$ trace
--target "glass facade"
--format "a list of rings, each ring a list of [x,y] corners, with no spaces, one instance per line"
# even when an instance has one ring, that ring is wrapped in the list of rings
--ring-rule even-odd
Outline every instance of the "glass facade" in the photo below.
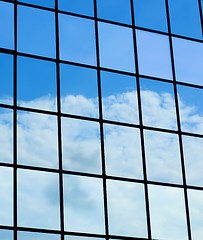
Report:
[[[0,0],[0,240],[116,240],[138,239],[171,240],[199,240],[203,238],[203,156],[203,13],[203,1],[198,0],[20,0]]]

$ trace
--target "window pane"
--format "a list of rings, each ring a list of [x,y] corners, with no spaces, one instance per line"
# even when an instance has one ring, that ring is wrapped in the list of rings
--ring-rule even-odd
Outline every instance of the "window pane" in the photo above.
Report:
[[[76,171],[88,172],[93,173],[101,173],[101,162],[100,143],[100,139],[99,124],[95,122],[86,121],[82,120],[65,118],[62,118],[62,139],[63,161],[63,168],[67,170]]]
[[[64,193],[65,229],[67,231],[72,231],[81,232],[88,233],[86,232],[93,233],[99,233],[104,234],[104,220],[103,201],[102,184],[102,180],[94,178],[68,175],[64,175]]]
[[[134,0],[134,7],[135,19],[135,23],[137,26],[152,29],[166,32],[167,30],[166,12],[165,5],[165,0]]]
[[[179,148],[178,135],[169,133],[150,131],[144,131],[145,143],[145,150],[146,156],[147,174],[149,180],[165,182],[181,184],[182,183],[181,164]]]
[[[0,38],[0,47],[4,48],[13,49],[14,47],[14,9],[13,4],[0,1],[0,33],[1,31]]]
[[[153,239],[162,239],[167,240],[176,239],[183,240],[187,239],[187,232],[185,210],[184,201],[184,197],[182,189],[175,188],[171,187],[155,186],[151,185],[149,188],[149,199],[151,218],[151,223],[152,235]]]
[[[122,122],[133,123],[138,124],[139,121],[138,116],[138,104],[137,99],[136,82],[136,78],[131,76],[102,71],[101,72],[101,78],[102,96],[103,116],[105,119],[117,121]]]
[[[188,136],[182,136],[184,152],[184,156],[186,173],[187,184],[190,185],[194,185],[202,187],[203,185],[203,167],[202,169],[203,163],[202,156],[203,142],[203,138],[192,137]]]
[[[129,24],[133,23],[131,21],[131,17],[130,0],[97,0],[98,17],[101,18],[108,20]]]
[[[110,68],[123,71],[131,72],[135,72],[135,63],[134,56],[133,37],[132,30],[133,29],[115,25],[99,22],[99,40],[100,56],[101,66],[103,67]]]
[[[0,224],[3,225],[13,225],[13,170],[12,168],[4,167],[0,167],[0,193],[1,191],[0,200]],[[4,234],[8,235],[5,233],[4,233]]]
[[[13,161],[13,115],[12,110],[7,109],[3,108],[0,108],[0,149],[0,162],[8,163],[12,163]]]
[[[203,218],[202,214],[203,210],[203,191],[197,190],[188,190],[189,205],[190,215],[190,219],[192,235],[192,239],[195,240],[200,240],[203,235],[203,231],[202,226]]]
[[[55,28],[54,13],[52,12],[41,10],[34,8],[26,7],[22,6],[18,6],[18,51],[43,56],[55,58]]]
[[[189,87],[178,85],[177,90],[178,90],[179,102],[180,117],[181,123],[181,127],[182,131],[184,131],[201,134],[203,133],[203,107],[202,103],[203,99],[203,90],[198,88]]]
[[[146,220],[145,208],[144,191],[144,187],[140,184],[120,181],[110,180],[107,182],[108,204],[109,224],[109,228],[110,234],[133,237],[147,237]]]
[[[13,240],[13,231],[0,229],[0,239],[5,240]]]
[[[18,226],[25,227],[29,227],[51,229],[59,229],[59,193],[58,178],[58,174],[39,171],[27,170],[18,169]]]
[[[66,237],[65,235],[65,240],[105,240],[102,238],[90,237],[76,236],[67,235]]]
[[[59,240],[61,239],[60,235],[52,234],[44,233],[30,232],[18,231],[18,240]]]
[[[94,9],[93,0],[78,0],[70,1],[58,0],[59,8],[61,10],[69,12],[91,16],[95,15],[94,14]]]
[[[92,65],[96,65],[96,54],[95,39],[95,35],[94,22],[91,20],[86,19],[62,14],[60,14],[59,17],[59,26],[60,48],[60,57],[62,60],[66,60],[76,62],[88,64]]]
[[[82,67],[64,64],[60,64],[61,82],[61,101],[62,113],[66,113],[79,115],[98,118],[99,111],[98,108],[98,93],[97,78],[97,74],[96,70]]]
[[[181,35],[195,38],[202,39],[201,27],[200,22],[200,15],[199,11],[198,0],[186,0],[188,1],[182,0],[169,0],[169,9],[170,13],[171,29],[172,33]]]
[[[138,58],[139,64],[139,68],[140,74],[157,77],[161,78],[172,79],[171,61],[170,56],[170,52],[169,41],[168,37],[163,35],[144,31],[136,30],[137,38]]]
[[[17,0],[20,2],[29,3],[27,4],[32,4],[36,5],[41,6],[52,8],[54,8],[54,1],[56,0],[48,0],[44,1],[40,0]]]
[[[42,60],[23,57],[18,57],[18,69],[17,82],[18,86],[17,87],[18,105],[25,107],[41,109],[53,111],[56,111],[56,74],[55,63],[47,61]]]
[[[138,129],[106,124],[105,123],[104,128],[105,157],[106,163],[106,170],[108,175],[112,175],[121,177],[138,178],[143,178],[142,173],[142,164],[140,140],[140,133]]]
[[[41,167],[45,167],[58,168],[58,142],[57,138],[58,134],[57,127],[57,118],[54,116],[43,114],[34,113],[28,112],[22,112],[18,111],[18,121],[17,128],[18,134],[17,138],[18,142],[18,162],[19,164],[35,166]]]
[[[140,78],[141,99],[142,107],[143,121],[144,125],[155,127],[170,129],[177,129],[177,124],[175,104],[174,95],[173,85],[169,83],[159,81],[155,81],[150,79],[146,79],[142,78],[141,80]]]
[[[0,103],[8,104],[12,104],[13,102],[13,59],[12,55],[11,55],[0,53],[0,67],[1,65],[0,72]]]
[[[203,70],[202,66],[203,58],[203,47],[202,43],[195,42],[177,38],[173,38],[173,43],[174,59],[175,63],[176,79],[178,81],[195,84],[199,85],[203,85]]]

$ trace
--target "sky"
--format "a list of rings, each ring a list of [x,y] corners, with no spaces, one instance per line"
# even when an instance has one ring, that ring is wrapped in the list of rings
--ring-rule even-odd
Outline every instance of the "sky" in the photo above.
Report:
[[[129,28],[99,21],[98,27],[99,37],[100,63],[103,68],[123,71],[123,74],[101,70],[102,109],[103,119],[108,120],[139,125],[137,84],[134,72],[146,76],[139,79],[143,122],[145,126],[177,131],[177,121],[170,56],[169,39],[166,35],[136,29],[138,60],[134,57],[133,31]],[[97,63],[94,21],[64,14],[59,14],[59,29],[60,59],[89,65],[90,68],[60,63],[61,112],[98,119],[99,114],[97,71],[93,68]],[[18,169],[18,226],[60,230],[60,223],[58,174],[39,171]],[[202,86],[203,69],[201,65],[203,53],[202,43],[172,37],[173,46],[181,127],[182,131],[199,134],[203,134],[202,88],[186,87],[180,84],[183,82]],[[102,179],[82,176],[64,175],[64,201],[65,231],[105,234]],[[54,115],[17,111],[17,150],[18,164],[58,169],[58,158],[57,119]],[[100,127],[98,121],[90,121],[62,117],[62,147],[63,169],[74,171],[97,174],[102,174]],[[107,197],[110,234],[143,237],[147,237],[146,217],[143,185],[139,183],[127,182],[115,180],[107,180]],[[54,62],[17,56],[17,102],[18,106],[57,112],[56,66]],[[143,180],[141,144],[139,128],[104,123],[104,150],[106,165],[107,175]],[[149,185],[149,199],[152,229],[152,237],[160,239],[186,239],[187,233],[183,190],[178,188]],[[144,137],[147,173],[148,179],[152,181],[182,184],[181,162],[178,135],[159,131],[144,130]],[[54,13],[23,6],[18,6],[18,51],[35,55],[55,58],[55,30]],[[201,32],[198,14],[197,1],[191,0],[184,7],[184,14],[180,13],[183,6],[183,0],[177,1],[169,0],[169,4],[172,33],[199,39]],[[137,26],[167,32],[166,16],[164,0],[146,0],[140,1],[134,0],[135,22]],[[202,169],[202,157],[203,141],[201,137],[182,136],[187,184],[195,186],[203,186]],[[12,169],[0,166],[0,189],[3,194],[0,198],[0,224],[12,226],[12,216],[13,180]],[[98,2],[98,17],[131,25],[131,19],[128,0],[102,0]],[[12,134],[13,118],[12,111],[0,108],[0,160],[5,163],[12,163]],[[0,103],[13,105],[13,57],[0,52]],[[0,31],[6,34],[0,34],[0,47],[13,50],[14,46],[13,27],[13,7],[11,3],[0,1]],[[193,239],[199,239],[203,235],[201,214],[203,195],[201,191],[188,190],[189,206]],[[84,1],[78,0],[71,3],[59,0],[59,9],[93,17],[93,1],[88,0],[83,8]],[[29,234],[29,239],[49,240],[59,240],[59,235]],[[0,231],[0,238],[11,240],[10,232]],[[24,240],[28,237],[27,233],[19,232],[19,239]],[[22,2],[37,4],[43,4],[38,0],[27,0]],[[46,7],[54,8],[53,1],[46,1]],[[149,76],[167,80],[168,82],[153,80]],[[139,69],[134,66],[137,60]],[[66,236],[67,240],[75,238]]]

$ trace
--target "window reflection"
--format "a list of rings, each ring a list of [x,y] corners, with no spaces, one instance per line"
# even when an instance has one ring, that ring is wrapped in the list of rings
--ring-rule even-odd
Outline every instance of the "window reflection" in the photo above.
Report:
[[[1,191],[0,200],[0,224],[3,225],[11,226],[13,223],[13,169],[8,167],[1,167],[0,165],[0,193]],[[0,233],[2,234],[6,234],[5,231],[4,233]]]
[[[47,61],[37,59],[22,57],[18,57],[18,62],[17,87],[18,105],[20,106],[32,108],[48,110],[52,111],[56,111],[56,76],[55,63]]]
[[[173,38],[173,46],[174,56],[175,66],[176,76],[176,80],[179,81],[192,84],[203,85],[203,69],[201,64],[203,61],[203,46],[202,44],[198,42],[190,41],[178,38]]]
[[[134,178],[142,178],[141,148],[140,143],[140,134],[138,129],[106,124],[104,126],[105,153],[106,167],[106,171],[108,175],[112,175],[116,176]]]
[[[200,13],[199,11],[198,0],[186,0],[188,1],[182,0],[177,0],[179,1],[173,0],[168,0],[169,5],[171,28],[172,33],[181,35],[195,38],[202,39],[202,35],[200,19]]]
[[[59,197],[58,174],[46,172],[29,170],[18,169],[18,226],[25,227],[52,229],[59,229]]]
[[[82,63],[92,65],[96,65],[96,53],[95,38],[94,21],[90,20],[72,16],[61,14],[59,16],[59,29],[60,59],[65,60]]]
[[[171,61],[170,56],[169,40],[168,37],[160,34],[151,33],[151,32],[137,30],[136,32],[137,38],[138,58],[139,66],[139,72],[144,75],[157,77],[161,78],[172,79]]]
[[[98,18],[102,18],[104,19],[122,23],[131,24],[131,17],[130,0],[97,0]]]
[[[141,184],[119,181],[111,180],[107,180],[108,200],[108,204],[109,224],[109,228],[110,234],[125,236],[138,237],[146,237],[147,233],[146,226],[145,203],[144,194],[144,189]]]
[[[57,118],[54,116],[43,114],[34,113],[28,112],[24,112],[18,111],[18,119],[17,130],[18,134],[17,138],[18,156],[18,162],[19,164],[35,166],[42,167],[47,167],[58,168],[58,141],[57,137],[58,133],[57,128]]]
[[[48,0],[44,1],[38,0],[19,0],[17,1],[26,3],[30,4],[33,4],[39,6],[47,7],[52,8],[54,8],[54,4],[55,6],[54,1],[55,0]]]
[[[12,3],[8,3],[1,1],[0,4],[0,33],[1,31],[0,38],[0,47],[3,48],[13,49],[14,47],[14,8]]]
[[[143,1],[138,0],[134,0],[134,9],[135,19],[135,23],[137,26],[152,29],[166,32],[167,30],[166,12],[165,5],[165,0],[141,0]]]
[[[110,68],[122,71],[133,72],[135,72],[134,51],[133,42],[133,38],[132,29],[115,25],[99,22],[99,42],[100,56],[101,66],[103,67]]]
[[[27,239],[32,240],[59,240],[61,239],[60,235],[54,234],[42,233],[32,232],[18,231],[17,236],[18,234],[18,240],[29,240]]]
[[[203,91],[202,89],[189,87],[178,85],[177,90],[178,90],[179,102],[180,117],[181,123],[181,127],[182,131],[185,131],[189,132],[202,134],[203,132],[203,105],[202,107],[203,94],[202,96]]]
[[[0,53],[0,67],[1,65],[0,72],[0,103],[8,104],[12,104],[13,100],[13,57],[12,55]]]
[[[52,12],[42,10],[34,8],[26,7],[22,6],[18,6],[18,40],[17,38],[18,46],[18,51],[43,56],[55,58],[55,30],[54,13]]]
[[[122,122],[133,123],[138,124],[138,105],[137,100],[136,83],[136,79],[135,77],[119,74],[102,71],[101,74],[102,97],[103,115],[104,119],[112,120]]]
[[[203,164],[202,158],[203,140],[203,138],[200,138],[188,136],[182,136],[183,143],[184,155],[185,164],[186,174],[187,184],[190,185],[203,186],[203,172],[202,168]]]
[[[155,239],[163,239],[167,240],[172,239],[178,239],[183,240],[187,239],[186,215],[185,212],[184,199],[183,190],[181,189],[171,187],[150,185],[149,188],[149,200],[151,217],[151,221],[152,237]]]
[[[176,183],[182,183],[181,164],[179,149],[178,135],[167,133],[151,131],[144,131],[145,143],[145,150],[147,166],[147,171],[148,179],[156,181]]]
[[[64,64],[60,64],[61,82],[61,104],[62,112],[65,113],[73,114],[91,117],[98,117],[98,93],[97,78],[97,74],[96,70],[82,67]]]
[[[7,109],[3,108],[0,108],[0,149],[0,162],[8,163],[12,163],[13,161],[13,115],[12,110]]]
[[[6,230],[0,229],[0,239],[7,240],[13,240],[13,231],[9,230]]]
[[[70,231],[96,233],[104,233],[104,218],[103,203],[102,184],[102,180],[88,177],[74,176],[68,175],[64,175],[64,194],[65,226],[65,230]]]
[[[174,96],[173,85],[169,83],[159,81],[155,81],[150,79],[144,79],[143,77],[140,81],[141,97],[142,109],[143,121],[144,125],[155,127],[170,129],[176,129],[177,127],[175,104]]]
[[[100,143],[100,139],[99,124],[98,123],[75,119],[63,118],[62,121],[62,138],[63,160],[63,168],[67,170],[86,172],[95,173],[101,173],[101,162]]]

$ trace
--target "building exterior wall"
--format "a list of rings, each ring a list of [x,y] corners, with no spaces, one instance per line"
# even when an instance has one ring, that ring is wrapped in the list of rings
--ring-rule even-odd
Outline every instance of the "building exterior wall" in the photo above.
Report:
[[[203,156],[203,17],[202,12],[203,4],[200,0],[22,0],[0,0],[0,240],[69,240],[122,239],[199,240],[203,238]]]

